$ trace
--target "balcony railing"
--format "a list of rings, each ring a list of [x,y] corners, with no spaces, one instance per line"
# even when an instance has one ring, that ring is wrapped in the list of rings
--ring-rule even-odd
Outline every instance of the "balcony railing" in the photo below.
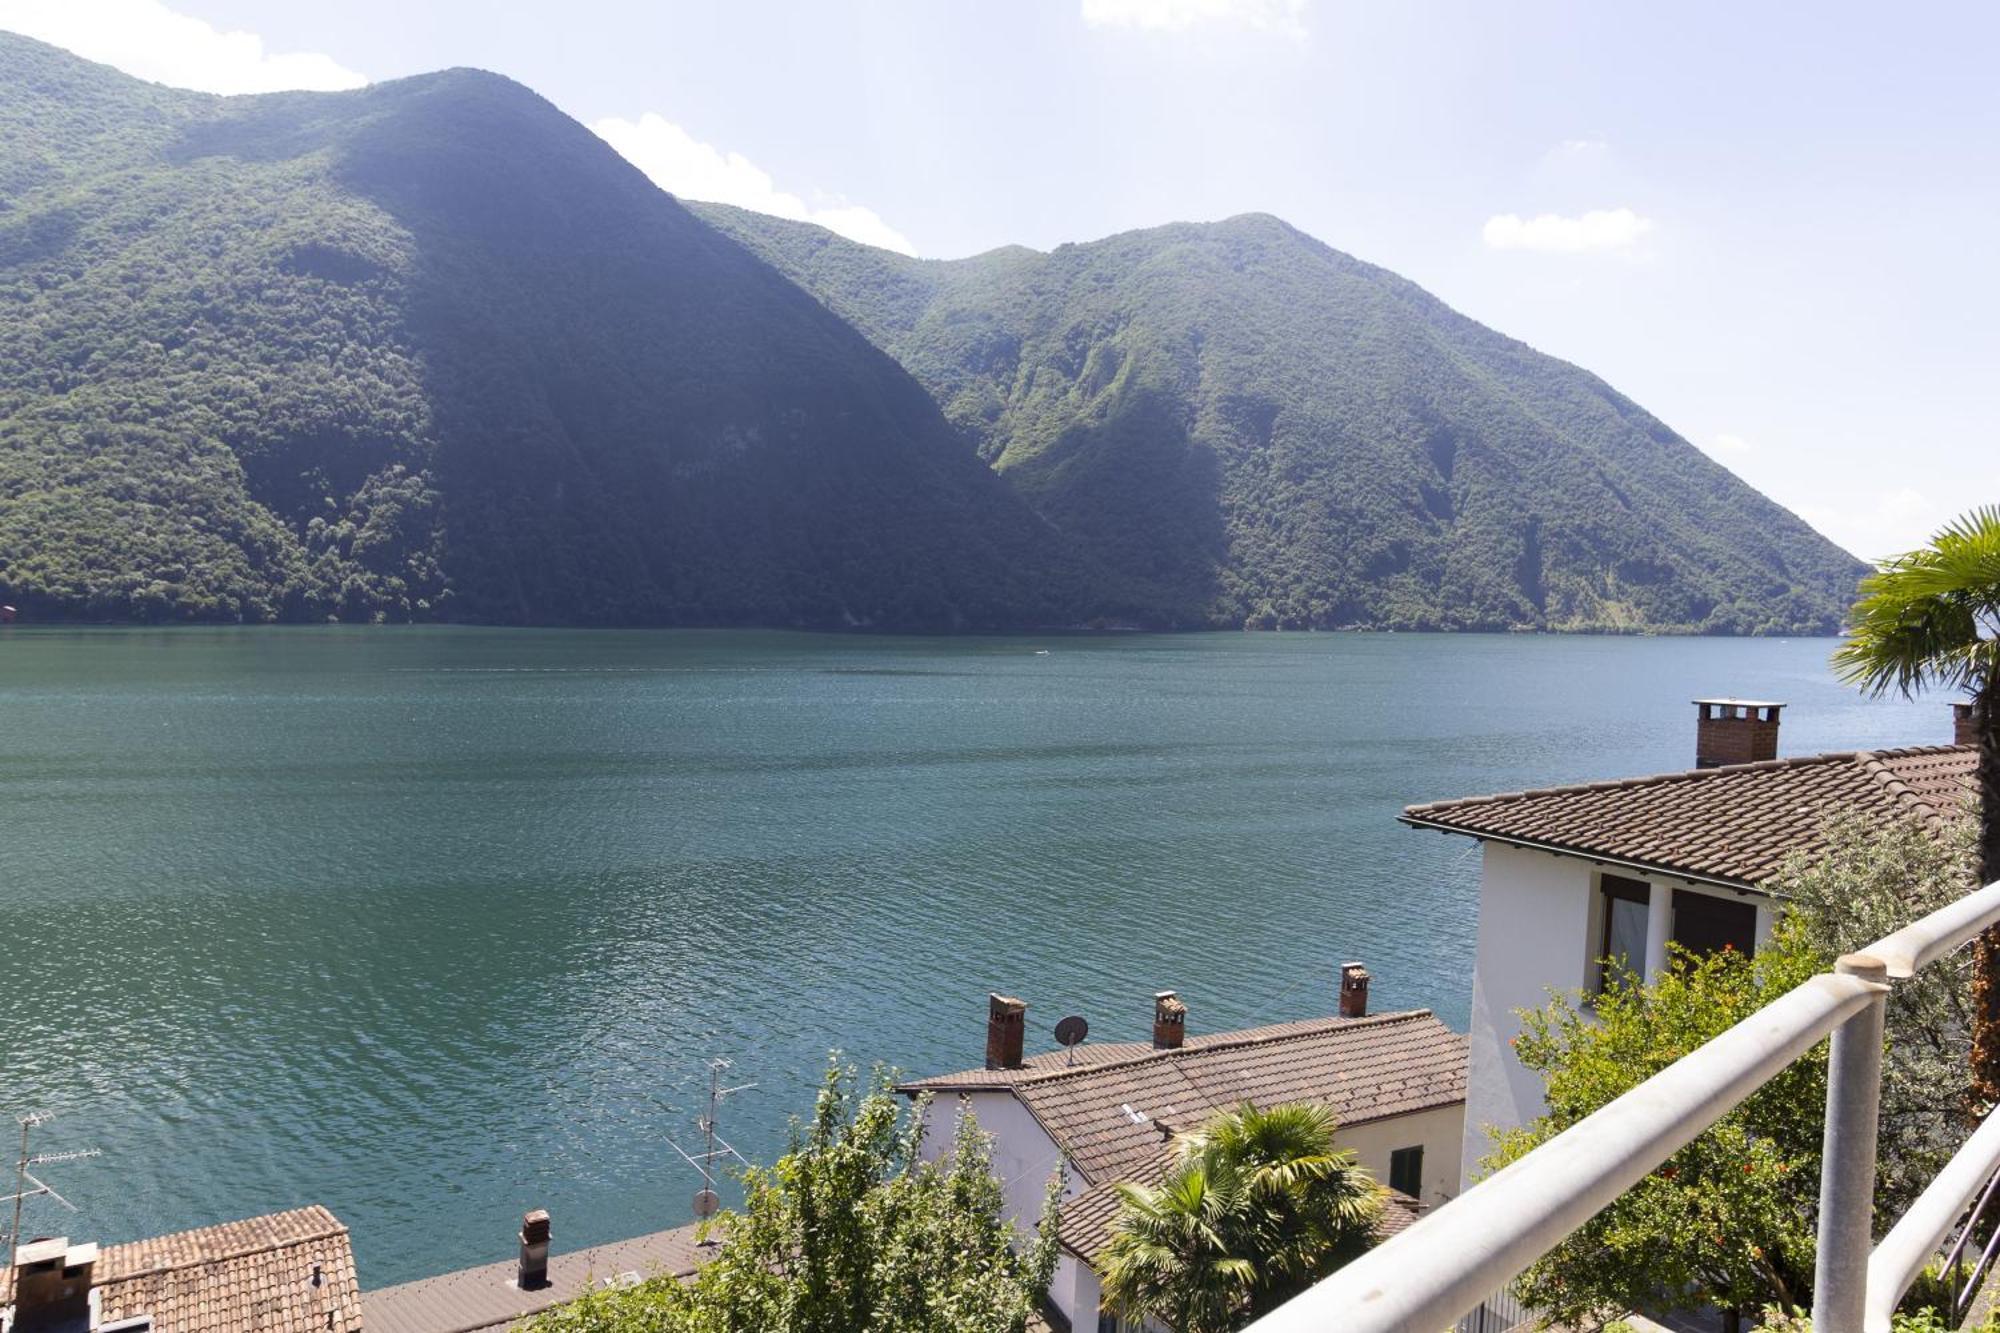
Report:
[[[1839,960],[1834,971],[1814,977],[1252,1325],[1248,1333],[1437,1333],[1473,1309],[1816,1044],[1831,1034],[1814,1306],[1815,1333],[1888,1333],[1891,1311],[1966,1209],[2000,1168],[2000,1111],[1989,1117],[1870,1255],[1885,1000],[1895,979],[1907,978],[2000,921],[2000,881]]]

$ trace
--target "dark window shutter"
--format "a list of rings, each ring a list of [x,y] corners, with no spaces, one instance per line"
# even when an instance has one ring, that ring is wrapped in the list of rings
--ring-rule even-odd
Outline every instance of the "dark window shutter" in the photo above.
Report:
[[[1389,1187],[1413,1198],[1422,1199],[1422,1173],[1424,1149],[1420,1145],[1391,1151]]]
[[[1692,953],[1703,957],[1728,947],[1749,957],[1755,951],[1756,908],[1749,903],[1681,890],[1675,892],[1673,900],[1673,939]]]

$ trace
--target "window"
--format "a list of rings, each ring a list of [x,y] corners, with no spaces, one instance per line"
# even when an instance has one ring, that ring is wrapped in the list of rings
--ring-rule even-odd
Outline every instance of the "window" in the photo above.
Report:
[[[1679,889],[1673,896],[1673,940],[1692,953],[1702,957],[1729,947],[1748,956],[1755,952],[1756,910],[1750,903]]]
[[[1647,927],[1651,889],[1647,883],[1604,874],[1601,879],[1600,890],[1603,896],[1602,928],[1598,958],[1600,966],[1598,984],[1600,989],[1618,977],[1628,974],[1643,974],[1647,952]]]
[[[1389,1184],[1391,1188],[1413,1198],[1422,1199],[1422,1172],[1424,1149],[1420,1145],[1393,1150],[1390,1159]]]

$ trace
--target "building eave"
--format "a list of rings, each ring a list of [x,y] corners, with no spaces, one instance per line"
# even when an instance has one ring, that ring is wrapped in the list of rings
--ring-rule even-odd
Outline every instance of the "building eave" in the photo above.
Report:
[[[1586,861],[1600,866],[1632,871],[1640,874],[1670,877],[1691,883],[1726,889],[1740,895],[1775,896],[1755,882],[1736,878],[1711,875],[1668,864],[1623,858],[1578,846],[1482,830],[1473,830],[1407,813],[1398,815],[1398,821],[1409,827],[1462,836]]]

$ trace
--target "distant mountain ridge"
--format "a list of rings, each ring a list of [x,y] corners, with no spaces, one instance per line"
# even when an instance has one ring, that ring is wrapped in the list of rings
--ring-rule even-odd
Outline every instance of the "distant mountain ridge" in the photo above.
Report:
[[[1085,614],[1084,587],[1062,542],[967,451],[911,377],[812,298],[658,190],[602,141],[528,90],[490,73],[449,71],[343,93],[220,98],[148,85],[34,42],[0,33],[0,493],[0,593],[34,619],[459,619],[529,623],[969,627],[1071,622]]]
[[[1265,214],[1148,229],[1041,253],[1015,246],[959,261],[924,261],[851,243],[819,228],[712,204],[694,210],[760,252],[899,360],[928,387],[965,439],[1039,511],[1123,578],[1123,591],[1193,623],[1299,627],[1666,629],[1715,632],[1834,631],[1863,566],[1594,376],[1475,323],[1397,275],[1348,257]]]
[[[1597,380],[1465,320],[1403,280],[1338,254],[1270,217],[1165,227],[1043,253],[1014,247],[952,264],[911,260],[775,219],[677,202],[543,98],[499,76],[461,69],[344,92],[218,98],[149,84],[0,32],[0,596],[34,619],[181,620],[453,619],[532,624],[701,624],[952,629],[1071,625],[1649,629],[1737,632],[1831,629],[1861,567]]]

